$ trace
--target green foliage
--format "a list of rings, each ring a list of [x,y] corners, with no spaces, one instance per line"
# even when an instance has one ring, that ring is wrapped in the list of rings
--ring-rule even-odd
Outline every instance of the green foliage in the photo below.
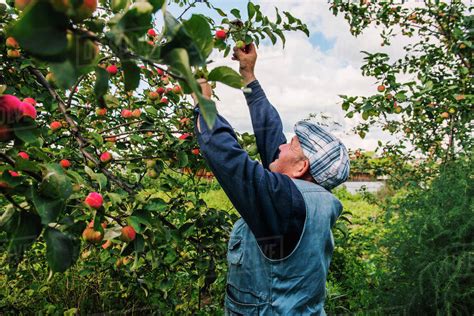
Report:
[[[366,201],[362,194],[351,194],[344,188],[339,188],[333,192],[342,202],[344,209],[343,217],[348,219],[340,218],[337,223],[345,223],[346,230],[334,229],[335,248],[328,277],[326,302],[325,309],[328,314],[334,314],[363,312],[375,308],[374,300],[377,295],[381,275],[386,268],[385,255],[381,250],[380,240],[385,233],[383,210],[379,207]]]
[[[412,191],[392,204],[388,210],[391,216],[387,227],[389,232],[384,239],[384,244],[388,250],[388,268],[382,280],[383,294],[379,298],[385,306],[402,306],[400,310],[409,314],[470,314],[474,309],[474,293],[469,285],[474,282],[472,266],[474,220],[472,220],[474,191],[472,175],[474,170],[472,160],[462,160],[442,167],[440,175],[425,189],[419,189]]]
[[[380,128],[397,136],[397,143],[378,143],[387,156],[397,156],[412,163],[422,157],[428,159],[420,164],[426,164],[426,172],[437,170],[429,165],[433,162],[444,162],[461,154],[470,152],[472,145],[470,134],[470,125],[472,121],[471,103],[473,103],[472,70],[472,16],[467,13],[473,9],[465,1],[427,1],[415,7],[401,5],[399,1],[348,1],[332,0],[331,9],[334,14],[343,14],[349,25],[351,33],[356,36],[375,24],[380,31],[382,46],[389,45],[396,35],[412,39],[404,48],[406,54],[395,61],[385,52],[364,52],[363,75],[375,79],[378,85],[383,86],[379,92],[371,96],[341,96],[343,110],[347,112],[346,116],[350,118],[359,113],[364,121],[354,129],[363,138],[371,128]]]

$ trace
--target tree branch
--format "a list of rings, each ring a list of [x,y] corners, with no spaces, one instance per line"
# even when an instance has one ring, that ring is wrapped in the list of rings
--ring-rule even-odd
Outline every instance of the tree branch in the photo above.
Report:
[[[72,133],[79,145],[79,150],[83,155],[86,161],[88,160],[94,163],[111,181],[115,183],[122,188],[129,194],[133,194],[134,192],[133,188],[129,184],[118,178],[107,169],[101,165],[100,161],[94,156],[90,153],[85,150],[85,149],[89,144],[87,140],[81,135],[78,127],[76,123],[67,113],[67,109],[65,103],[57,93],[46,80],[42,73],[38,70],[34,68],[30,67],[31,71],[36,77],[40,83],[44,86],[58,103],[60,111],[61,111],[71,129]]]

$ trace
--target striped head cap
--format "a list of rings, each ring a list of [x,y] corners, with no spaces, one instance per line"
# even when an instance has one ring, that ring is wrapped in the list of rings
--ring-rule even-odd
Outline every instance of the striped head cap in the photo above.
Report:
[[[320,126],[305,121],[301,121],[295,124],[294,130],[301,144],[305,156],[309,159],[310,165],[310,173],[317,183],[327,189],[330,190],[346,181],[349,175],[350,166],[348,153],[347,150],[340,140],[325,130]]]

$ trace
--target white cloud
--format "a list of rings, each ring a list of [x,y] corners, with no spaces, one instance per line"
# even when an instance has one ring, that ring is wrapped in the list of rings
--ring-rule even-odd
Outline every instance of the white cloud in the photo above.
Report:
[[[363,34],[356,38],[351,35],[347,23],[341,15],[335,17],[329,10],[329,5],[326,0],[312,1],[275,1],[264,0],[260,2],[263,12],[270,17],[274,16],[274,7],[290,12],[307,24],[311,33],[321,32],[327,38],[334,42],[333,48],[323,52],[318,46],[313,46],[307,37],[301,33],[286,33],[287,41],[284,51],[279,43],[275,46],[259,46],[256,75],[271,102],[277,109],[282,119],[285,133],[288,138],[292,136],[293,126],[300,119],[307,118],[309,114],[323,112],[342,125],[342,128],[334,133],[350,148],[376,149],[378,139],[389,139],[389,136],[379,131],[367,134],[364,140],[350,131],[358,122],[357,118],[350,119],[344,118],[345,113],[341,110],[340,94],[351,95],[370,95],[375,91],[377,83],[375,79],[363,77],[360,69],[364,56],[360,51],[384,51],[394,58],[404,55],[403,45],[409,44],[407,38],[397,38],[394,45],[387,47],[380,47],[381,41],[378,30],[374,28],[367,29]],[[240,132],[251,131],[250,117],[242,92],[219,84],[216,91],[222,101],[217,103],[219,112]],[[215,65],[228,65],[238,70],[237,62],[222,58],[221,55],[214,55]]]

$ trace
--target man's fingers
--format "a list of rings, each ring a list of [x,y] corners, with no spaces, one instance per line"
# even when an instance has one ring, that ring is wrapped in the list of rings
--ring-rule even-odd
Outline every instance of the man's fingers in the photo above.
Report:
[[[247,45],[247,53],[255,54],[254,53],[256,52],[256,48],[254,43],[251,43]]]

